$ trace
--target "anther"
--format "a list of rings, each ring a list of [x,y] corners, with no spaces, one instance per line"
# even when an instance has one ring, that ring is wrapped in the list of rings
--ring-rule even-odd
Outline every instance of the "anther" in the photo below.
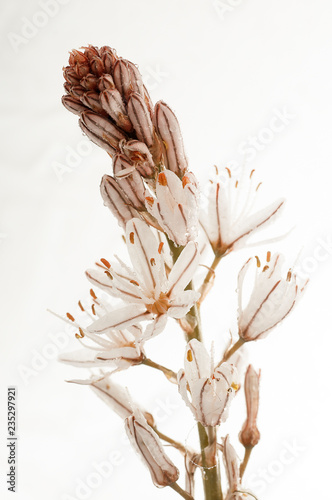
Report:
[[[167,186],[167,180],[166,176],[164,172],[161,172],[158,177],[158,183],[163,186]]]
[[[227,167],[224,168],[227,170],[229,177],[230,179],[231,177],[231,170]]]
[[[155,259],[153,258],[151,258],[150,261],[151,266],[157,265],[156,264]]]
[[[74,322],[75,320],[73,316],[69,313],[66,313],[67,318],[71,321]]]
[[[139,286],[139,283],[138,282],[134,280],[130,280],[130,283],[134,284],[135,286]]]
[[[260,260],[258,256],[255,256],[258,269],[260,267],[261,265],[261,264]]]
[[[161,254],[164,243],[162,242],[160,242],[158,249],[158,253]]]
[[[85,310],[81,302],[82,301],[78,301],[78,304],[82,312],[83,311],[84,313]]]
[[[102,258],[100,260],[109,270],[111,267],[110,263],[106,260],[107,259]]]
[[[82,329],[80,327],[79,329],[79,335],[77,332],[75,335],[76,338],[79,339],[84,337],[84,334]]]
[[[93,299],[97,299],[97,297],[93,289],[90,289],[90,294]]]
[[[134,232],[131,232],[129,236],[130,242],[130,243],[134,244]]]
[[[271,253],[269,250],[267,253],[267,259],[266,257],[267,262],[270,262],[271,258]]]
[[[93,304],[92,303],[91,308],[93,315],[96,315],[95,308],[95,304]]]
[[[190,348],[187,352],[187,360],[190,362],[194,361],[193,360],[192,350],[191,352]]]

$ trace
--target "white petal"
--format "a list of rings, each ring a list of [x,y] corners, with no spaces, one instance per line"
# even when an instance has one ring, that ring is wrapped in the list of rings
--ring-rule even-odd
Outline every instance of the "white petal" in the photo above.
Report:
[[[200,257],[199,251],[197,243],[189,242],[181,253],[180,256],[175,263],[169,275],[168,280],[168,292],[171,298],[178,293],[183,291],[189,282],[191,281],[199,263]]]
[[[187,290],[178,294],[175,298],[170,301],[170,307],[168,311],[168,315],[173,318],[178,319],[183,318],[194,304],[200,297],[200,293],[192,290]]]
[[[147,326],[143,335],[142,336],[142,340],[147,340],[160,334],[164,329],[166,325],[167,321],[167,316],[168,315],[165,314],[158,316]]]
[[[187,344],[184,362],[184,366],[186,377],[191,388],[194,382],[201,378],[209,378],[211,374],[211,362],[210,357],[205,347],[202,343],[195,339],[193,339]]]
[[[79,367],[90,368],[99,366],[110,365],[110,361],[96,360],[96,354],[94,351],[87,349],[82,349],[64,354],[62,354],[59,360],[64,363]]]
[[[151,294],[152,292],[156,291],[156,295],[159,295],[161,283],[164,278],[164,267],[162,258],[158,251],[158,243],[152,232],[146,224],[138,219],[133,219],[126,225],[126,238],[128,251],[134,268],[142,279],[139,280],[140,284],[147,295]]]
[[[97,320],[88,327],[88,331],[95,333],[104,333],[110,330],[115,329],[121,329],[125,327],[125,326],[129,326],[141,321],[146,320],[152,319],[153,315],[147,312],[145,306],[134,305],[130,305],[107,313],[102,317]]]

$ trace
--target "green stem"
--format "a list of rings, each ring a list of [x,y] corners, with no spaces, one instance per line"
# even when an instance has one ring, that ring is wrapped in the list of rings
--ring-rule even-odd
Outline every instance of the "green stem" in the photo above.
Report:
[[[250,457],[253,447],[251,446],[245,448],[245,453],[244,458],[240,466],[240,478],[242,479],[243,476],[250,458]]]
[[[169,486],[180,495],[187,500],[194,500],[194,499],[190,494],[185,491],[176,483],[173,483],[169,485]]]
[[[207,288],[208,290],[209,285],[215,274],[215,270],[224,255],[225,254],[216,254],[214,259],[206,275],[200,290],[201,294],[201,298],[199,301],[199,305],[203,301],[208,291]]]
[[[219,460],[216,451],[216,427],[210,427],[206,428],[200,423],[198,423],[198,430],[201,449],[203,481],[205,500],[223,500],[220,478]],[[206,449],[211,446],[210,450]]]
[[[159,370],[163,372],[167,379],[171,381],[173,383],[177,383],[177,374],[171,370],[155,362],[148,358],[145,358],[141,363],[145,365]]]
[[[161,439],[166,442],[170,444],[175,448],[179,450],[183,455],[186,455],[187,454],[187,450],[185,447],[185,446],[169,437],[161,432],[155,427],[153,427],[153,429],[159,437]]]
[[[230,358],[245,342],[246,341],[241,338],[238,339],[238,340],[225,354],[222,361],[221,362],[218,366],[223,362],[227,361]]]

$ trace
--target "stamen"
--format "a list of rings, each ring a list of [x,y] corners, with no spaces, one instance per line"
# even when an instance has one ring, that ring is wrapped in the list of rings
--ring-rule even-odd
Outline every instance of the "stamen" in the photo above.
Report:
[[[270,262],[271,258],[271,253],[269,250],[267,253],[267,260],[266,258],[267,262]]]
[[[218,176],[219,175],[219,171],[217,166],[215,164],[214,167],[216,171],[216,175]]]
[[[151,208],[153,206],[154,202],[154,198],[149,196],[145,198],[145,199]]]
[[[267,271],[269,268],[269,266],[267,265],[265,265],[262,271],[263,272]]]
[[[259,188],[262,184],[262,182],[261,182],[257,185],[256,189],[256,193],[257,192]]]
[[[239,387],[239,385],[233,382],[231,385],[232,388],[236,391],[238,391]]]
[[[253,169],[250,174],[250,179],[251,179],[253,174],[255,171],[255,169]]]
[[[109,271],[105,271],[105,273],[112,281],[113,279],[113,277]]]
[[[100,260],[109,270],[111,267],[110,263],[106,260],[107,259],[102,258]]]
[[[167,186],[167,180],[166,176],[164,172],[161,172],[158,177],[158,183],[163,186]]]
[[[193,357],[191,349],[190,348],[187,352],[187,359],[190,363],[191,362],[193,361]]]
[[[160,242],[158,249],[158,253],[161,254],[164,243],[165,242]]]
[[[260,267],[261,265],[261,264],[260,260],[258,256],[255,256],[258,269]]]
[[[134,244],[134,232],[131,232],[129,236],[130,240],[130,243]]]
[[[286,280],[289,282],[290,282],[292,277],[292,273],[290,269],[287,274],[287,276]]]
[[[83,338],[85,336],[82,329],[79,327],[79,335],[77,332],[75,335],[76,338],[79,339]]]
[[[238,186],[238,182],[239,184],[238,179],[235,184],[235,188],[239,187]]]
[[[224,168],[227,170],[229,177],[230,179],[231,177],[231,170],[227,167]]]
[[[153,258],[151,258],[150,261],[151,266],[157,265],[156,264],[155,259]]]
[[[191,183],[191,182],[188,176],[184,176],[182,180],[182,186],[184,189],[186,185]]]
[[[90,295],[91,295],[93,299],[97,299],[97,297],[93,289],[90,289]]]
[[[91,308],[93,315],[96,315],[95,306],[95,304],[93,304],[92,303]]]
[[[78,301],[78,304],[82,312],[83,311],[84,313],[85,310],[81,302],[82,301]]]
[[[75,321],[75,319],[71,314],[67,312],[66,315],[69,320],[73,322]]]
[[[133,285],[139,286],[139,283],[138,282],[134,280],[130,280],[130,283],[135,284]]]

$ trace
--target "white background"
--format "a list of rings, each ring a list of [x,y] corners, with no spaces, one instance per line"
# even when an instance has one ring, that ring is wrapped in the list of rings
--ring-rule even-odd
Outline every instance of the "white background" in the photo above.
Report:
[[[89,287],[82,272],[101,256],[111,259],[114,252],[123,252],[119,228],[101,201],[98,188],[101,176],[112,169],[107,153],[87,145],[74,117],[61,106],[62,68],[67,63],[68,51],[89,43],[116,47],[118,54],[139,64],[154,101],[162,98],[178,113],[191,168],[203,183],[212,173],[214,165],[242,164],[248,137],[268,137],[266,131],[277,110],[293,116],[279,132],[273,132],[270,142],[253,151],[249,165],[263,181],[262,200],[270,201],[282,195],[289,199],[282,223],[278,224],[277,235],[298,224],[288,239],[268,248],[283,250],[291,263],[296,259],[300,273],[310,277],[309,289],[293,314],[266,339],[248,347],[254,367],[262,369],[259,425],[262,436],[245,476],[260,500],[329,498],[330,425],[331,271],[331,97],[332,7],[330,1],[246,0],[218,2],[191,0],[52,1],[53,11],[43,15],[42,1],[2,1],[1,77],[1,116],[2,158],[0,238],[1,294],[1,481],[1,498],[14,498],[6,490],[6,389],[9,384],[18,386],[18,484],[16,500],[64,500],[82,497],[75,492],[79,479],[86,484],[98,463],[108,460],[113,451],[120,462],[110,475],[85,493],[85,498],[102,500],[136,498],[152,499],[177,498],[171,489],[157,490],[151,483],[148,473],[123,439],[123,423],[87,388],[64,383],[64,379],[84,377],[80,370],[57,363],[54,334],[64,331],[64,325],[45,311],[48,307],[60,313],[75,312],[76,300],[87,298]],[[160,429],[184,440],[194,424],[189,410],[184,409],[175,389],[161,375],[142,366],[116,376],[148,409],[157,411]],[[249,255],[266,252],[267,247],[239,251],[221,264],[217,284],[203,310],[206,342],[215,338],[217,347],[226,339],[229,326],[234,327],[236,315],[235,287],[237,270]],[[183,336],[174,325],[147,346],[148,355],[176,370],[181,367],[184,345]],[[244,418],[243,394],[234,403],[227,428],[240,456],[242,451],[236,437]],[[66,335],[64,351],[77,347],[72,335]],[[68,151],[79,150],[75,165],[69,160]],[[62,176],[55,175],[60,163],[68,169]]]

